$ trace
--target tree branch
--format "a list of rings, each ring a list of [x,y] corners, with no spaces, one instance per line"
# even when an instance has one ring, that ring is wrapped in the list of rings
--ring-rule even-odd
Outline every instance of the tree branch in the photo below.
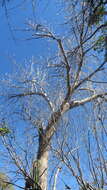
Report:
[[[83,105],[94,100],[98,98],[104,98],[104,96],[107,96],[107,92],[104,93],[96,94],[81,100],[73,101],[71,101],[70,105],[70,109],[78,106]]]
[[[34,36],[36,38],[40,37],[38,38],[50,38],[56,41],[58,45],[64,60],[64,63],[66,67],[66,72],[67,86],[67,93],[65,98],[65,102],[67,100],[70,95],[71,91],[70,80],[70,76],[69,71],[70,73],[70,68],[68,60],[64,49],[62,43],[61,39],[56,38],[49,30],[48,33],[34,33],[36,34],[32,35],[34,39]]]
[[[18,94],[9,95],[9,97],[8,95],[9,99],[16,98],[21,98],[22,97],[35,95],[42,96],[48,104],[52,111],[53,111],[54,107],[53,109],[53,104],[52,103],[49,99],[46,93],[44,92],[45,93],[41,92],[35,92],[29,91],[31,92],[26,92]]]
[[[103,66],[107,63],[104,61],[98,68],[97,66],[97,70],[96,68],[93,72],[83,79],[78,83],[75,85],[74,84],[73,90],[77,89],[80,85],[87,81],[94,75],[103,68]]]

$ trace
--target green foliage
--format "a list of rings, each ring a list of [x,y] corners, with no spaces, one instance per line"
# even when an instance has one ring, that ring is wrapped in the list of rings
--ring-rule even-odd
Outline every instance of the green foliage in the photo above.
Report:
[[[94,48],[93,47],[94,51],[102,52],[104,50],[105,44],[105,36],[103,35],[101,35],[96,42]]]
[[[102,5],[99,7],[98,8],[95,13],[97,18],[97,21],[99,24],[99,20],[100,22],[103,17],[105,13],[105,9],[104,5]]]
[[[105,14],[107,14],[106,8],[107,2],[105,1],[97,0],[99,1],[93,0],[87,0],[87,5],[89,8],[89,14],[88,25],[89,27],[94,26],[100,25],[101,24],[105,24],[106,26],[107,22],[104,18]],[[106,34],[107,28],[105,27],[103,28],[102,29],[101,34],[97,40],[95,41],[95,45],[93,49],[93,50],[98,52],[99,53],[105,50],[106,53],[107,51],[106,43],[107,44],[105,39],[106,39],[107,32]],[[106,54],[105,55],[106,57]]]
[[[4,127],[5,128],[0,128],[0,135],[3,136],[11,132],[10,131],[8,128]]]
[[[104,20],[101,19],[103,19],[105,14],[107,14],[106,9],[107,1],[99,0],[95,1],[97,0],[86,0],[86,3],[89,13],[88,25],[90,26],[98,24]]]
[[[6,121],[5,122],[4,118],[0,124],[0,136],[2,136],[6,135],[10,133],[9,127]]]
[[[99,24],[100,20],[101,22],[105,13],[105,9],[104,5],[99,6],[98,8],[93,10],[91,16],[90,14],[89,23],[88,23],[90,26],[94,24]]]

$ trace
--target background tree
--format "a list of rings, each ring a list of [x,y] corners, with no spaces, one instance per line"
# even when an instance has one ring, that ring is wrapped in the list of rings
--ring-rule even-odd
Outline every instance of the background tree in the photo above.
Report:
[[[2,173],[0,173],[0,189],[3,190],[14,190],[13,186],[9,181],[9,179],[6,174]]]
[[[106,24],[107,23],[106,14],[107,16],[107,11],[106,4],[107,6],[107,1],[99,0],[101,1],[88,1],[86,2],[86,6],[88,10],[89,14],[88,17],[88,23],[90,27],[97,25],[100,25],[100,23]],[[104,27],[101,32],[101,35],[99,36],[97,41],[96,42],[96,47],[95,45],[94,50],[100,51],[104,51],[103,50],[105,46],[105,58],[106,60],[107,48],[106,50],[107,44],[107,31],[106,33],[107,28],[104,29]]]

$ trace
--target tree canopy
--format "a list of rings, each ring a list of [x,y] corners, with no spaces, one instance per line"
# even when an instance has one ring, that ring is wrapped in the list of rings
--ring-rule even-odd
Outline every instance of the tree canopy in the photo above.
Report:
[[[107,83],[107,34],[106,9],[107,1],[103,0],[96,1],[92,0],[55,1],[51,2],[33,1],[24,1],[24,10],[19,6],[15,8],[6,7],[6,11],[13,10],[17,12],[15,23],[17,27],[13,29],[8,14],[6,14],[10,31],[14,32],[15,37],[18,37],[21,44],[25,43],[22,54],[26,53],[26,56],[30,51],[35,53],[31,58],[25,57],[23,62],[12,57],[11,61],[13,65],[13,71],[1,78],[0,83],[1,92],[0,97],[1,102],[0,107],[1,111],[0,118],[1,122],[0,131],[0,143],[2,155],[0,155],[1,165],[10,175],[12,179],[10,182],[19,189],[32,190],[51,190],[64,189],[87,190],[107,190],[107,185],[106,181],[107,175]],[[22,26],[17,19],[18,13],[23,21],[25,12],[28,17]],[[28,43],[28,49],[25,48]],[[1,185],[7,185],[1,182]]]

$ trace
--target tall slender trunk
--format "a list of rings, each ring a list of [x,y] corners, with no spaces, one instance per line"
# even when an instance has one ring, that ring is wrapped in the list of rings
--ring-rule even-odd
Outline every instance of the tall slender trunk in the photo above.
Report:
[[[48,172],[48,161],[49,151],[45,151],[41,156],[41,157],[37,159],[38,164],[39,178],[39,184],[42,190],[47,190],[47,186]]]
[[[37,158],[35,162],[34,169],[35,167],[36,180],[35,182],[40,186],[40,190],[47,190],[48,171],[48,162],[50,146],[50,142],[54,133],[56,130],[58,126],[56,124],[60,118],[62,114],[68,110],[69,108],[69,104],[67,103],[63,105],[62,109],[60,109],[52,114],[49,121],[45,131],[44,131],[42,126],[40,126],[38,131],[39,137],[39,142]]]
[[[38,184],[41,188],[43,190],[47,190],[47,186],[48,172],[48,165],[49,149],[49,143],[46,142],[45,135],[43,135],[39,134],[39,141],[38,152],[36,161],[34,167],[38,169],[34,171],[38,173],[35,174],[38,175]]]

